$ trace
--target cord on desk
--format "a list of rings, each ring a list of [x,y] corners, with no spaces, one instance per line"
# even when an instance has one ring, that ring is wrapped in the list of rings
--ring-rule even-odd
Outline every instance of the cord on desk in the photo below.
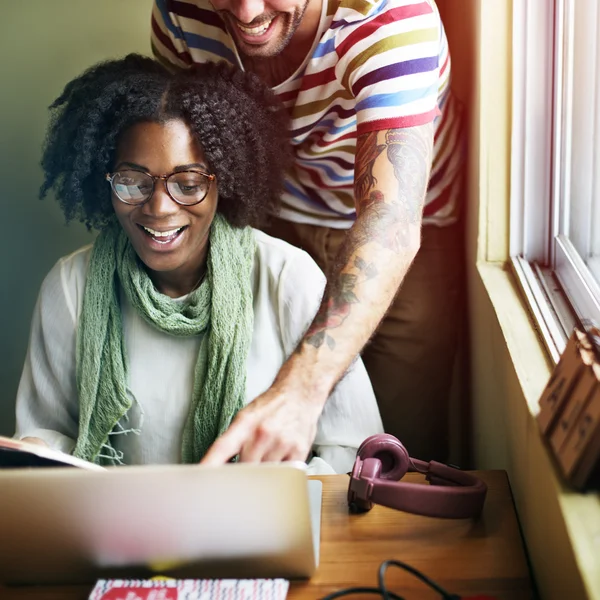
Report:
[[[460,600],[460,596],[449,593],[431,579],[426,576],[415,568],[401,561],[395,560],[388,560],[383,562],[379,569],[378,579],[384,600],[389,600],[388,591],[384,583],[385,573],[389,566],[395,566],[405,570],[412,574],[440,594],[444,600]]]
[[[352,587],[336,591],[320,599],[323,600],[333,600],[345,596],[356,594],[374,594],[382,597],[382,590],[378,587]],[[387,591],[388,596],[387,597],[393,600],[405,600],[404,598],[392,592]]]
[[[379,587],[352,587],[339,590],[320,599],[323,600],[333,600],[345,596],[357,594],[375,594],[386,600],[405,600],[401,596],[387,589],[385,582],[385,575],[388,567],[393,566],[398,567],[407,571],[422,581],[441,595],[443,600],[460,600],[460,596],[448,592],[432,580],[413,567],[401,561],[395,560],[386,560],[381,564],[378,574]]]

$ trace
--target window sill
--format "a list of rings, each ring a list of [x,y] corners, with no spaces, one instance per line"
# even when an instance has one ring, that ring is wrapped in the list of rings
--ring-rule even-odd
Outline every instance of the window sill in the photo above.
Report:
[[[477,271],[501,332],[499,339],[492,339],[494,362],[491,368],[498,372],[498,376],[510,380],[504,410],[504,432],[508,470],[520,520],[535,575],[542,597],[547,598],[563,597],[600,599],[600,494],[578,494],[563,484],[540,435],[535,417],[538,411],[538,399],[550,375],[552,365],[512,274],[500,263],[477,263]]]

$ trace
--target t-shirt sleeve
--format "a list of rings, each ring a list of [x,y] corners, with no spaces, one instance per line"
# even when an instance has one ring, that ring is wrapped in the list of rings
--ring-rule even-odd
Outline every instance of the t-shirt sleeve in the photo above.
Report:
[[[196,0],[192,2],[174,2],[170,0],[154,0],[151,21],[151,45],[154,56],[169,69],[177,68],[184,69],[200,63],[226,61],[232,64],[239,64],[233,41],[227,32],[223,22],[208,0]]]
[[[78,429],[78,403],[75,376],[75,353],[78,300],[72,293],[73,288],[68,281],[78,277],[61,259],[48,274],[43,282],[33,314],[29,344],[17,394],[16,407],[16,438],[40,437],[54,449],[70,453],[75,445]],[[82,273],[79,279],[85,279]]]
[[[357,134],[394,128],[402,128],[422,125],[432,122],[440,114],[438,100],[445,83],[441,77],[447,51],[443,29],[436,7],[427,0],[415,3],[406,3],[401,0],[392,0],[386,3],[378,3],[379,9],[355,27],[349,26],[351,32],[339,42],[336,48],[344,69],[344,85],[356,100]]]
[[[169,69],[180,68],[187,68],[192,64],[192,60],[187,48],[183,33],[177,22],[177,16],[171,10],[171,4],[170,0],[155,0],[153,5],[151,17],[151,45],[154,56],[164,65]]]
[[[312,473],[322,474],[330,472],[344,473],[351,470],[358,447],[366,437],[384,431],[372,387],[362,360],[358,357],[337,385],[328,399],[317,425],[317,431],[313,446],[313,453],[319,460],[314,460],[308,465]],[[325,276],[309,255],[302,252],[286,265],[281,274],[279,303],[282,308],[280,319],[286,354],[290,355],[312,322],[320,304],[325,286]]]

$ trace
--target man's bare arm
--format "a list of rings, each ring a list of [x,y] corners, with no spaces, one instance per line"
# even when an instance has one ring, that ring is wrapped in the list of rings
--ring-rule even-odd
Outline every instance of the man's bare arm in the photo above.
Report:
[[[231,427],[214,445],[207,455],[207,464],[217,464],[239,451],[244,461],[304,459],[310,449],[319,415],[332,389],[371,337],[391,303],[419,248],[423,207],[432,160],[433,124],[421,126],[368,133],[358,138],[355,172],[356,222],[349,231],[328,280],[322,303],[316,317],[294,353],[282,367],[272,387],[238,414]]]
[[[315,320],[299,348],[300,353],[304,343],[319,349],[324,343],[333,351],[341,349],[339,344],[355,346],[358,353],[370,337],[389,306],[419,247],[422,210],[430,170],[432,147],[432,126],[412,128],[369,133],[359,137],[355,178],[355,193],[357,204],[357,221],[349,231],[331,274],[323,303]]]

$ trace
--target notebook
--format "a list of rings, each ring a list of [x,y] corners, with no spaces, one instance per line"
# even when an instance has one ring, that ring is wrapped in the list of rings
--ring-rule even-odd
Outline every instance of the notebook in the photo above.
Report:
[[[308,578],[318,566],[322,484],[317,480],[308,480],[303,463],[257,464],[240,463],[214,467],[191,465],[112,467],[100,471],[71,468],[18,468],[0,470],[0,583],[92,583],[101,578],[147,578],[159,574],[181,579],[216,578]]]

